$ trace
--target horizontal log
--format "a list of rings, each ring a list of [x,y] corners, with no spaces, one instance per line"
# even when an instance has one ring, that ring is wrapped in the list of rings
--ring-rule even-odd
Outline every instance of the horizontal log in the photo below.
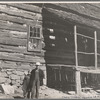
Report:
[[[0,14],[0,20],[8,21],[21,24],[34,25],[38,24],[41,25],[43,23],[40,21],[36,21],[38,20],[34,17],[33,16],[34,20],[32,19],[33,20],[25,18],[24,18],[13,16],[12,16],[5,14]]]
[[[15,38],[3,37],[5,38],[1,37],[0,38],[0,44],[10,45],[21,46],[26,46],[27,44],[27,39],[21,39]]]
[[[43,23],[43,27],[51,28],[55,29],[59,29],[60,30],[61,29],[62,31],[62,29],[66,31],[70,31],[73,32],[73,26],[67,23],[63,23],[63,20],[62,22],[58,22],[60,21],[55,18],[50,17],[52,16],[48,16],[48,14],[44,14],[46,15],[43,15],[43,20],[44,18]],[[56,20],[57,20],[57,21],[56,22]]]
[[[29,70],[29,69],[31,70],[36,67],[33,65],[32,67],[30,63],[26,63],[20,62],[19,61],[20,65],[17,65],[17,62],[3,61],[0,63],[0,68],[1,66],[4,70],[5,68],[8,69],[18,69]],[[42,70],[46,70],[46,69],[45,65],[42,65],[41,68]]]
[[[40,56],[40,57],[44,56],[44,51],[43,50],[40,52],[29,52],[27,51],[27,47],[15,46],[1,45],[0,43],[0,52],[4,52],[15,53],[21,53],[27,55],[36,56]]]
[[[62,59],[52,58],[51,59],[49,58],[44,60],[47,62],[45,63],[50,64],[62,64],[71,65],[75,65],[75,61],[66,59]]]
[[[55,6],[55,9],[58,8],[59,10],[69,11],[73,13],[77,14],[82,16],[84,16],[89,18],[92,18],[92,19],[99,19],[100,20],[100,15],[97,14],[100,12],[100,8],[97,7],[96,6],[92,6],[91,3],[89,4],[89,3],[86,4],[86,3],[84,4],[84,3],[76,3],[75,5],[74,3],[63,3],[61,4],[61,3],[55,3],[55,4],[53,4],[53,6],[50,7],[54,8],[53,6]],[[49,7],[49,4],[46,6]],[[95,5],[95,4],[94,4]],[[58,7],[59,7],[59,8]]]
[[[5,5],[0,5],[0,12],[6,14],[13,16],[24,18],[34,20],[34,19],[38,20],[42,20],[42,18],[41,14],[36,13],[38,14],[31,12],[26,11],[19,9],[17,9],[12,7],[8,7]]]
[[[4,52],[0,52],[0,60],[13,61],[20,62],[24,62],[31,63],[38,62],[38,61],[42,63],[45,63],[45,60],[43,58],[36,56],[32,57],[34,56],[30,56],[17,53],[10,53]]]
[[[4,37],[2,38],[7,37],[8,37],[11,38],[9,37],[22,39],[27,39],[27,32],[23,32],[15,31],[3,30],[1,28],[0,33],[0,37]]]
[[[55,57],[59,59],[60,58],[67,59],[71,59],[69,60],[74,59],[75,59],[74,51],[73,53],[72,53],[67,52],[69,53],[65,52],[67,53],[60,52],[47,52],[49,51],[45,52],[45,57],[48,58],[46,57],[50,58],[48,57],[54,57],[55,59]]]
[[[16,31],[27,32],[27,27],[25,26],[13,23],[9,23],[6,21],[1,21],[0,19],[0,29],[11,30]]]
[[[49,13],[53,15],[52,16],[56,17],[57,19],[57,17],[62,19],[63,20],[68,20],[74,23],[74,22],[82,25],[82,24],[85,25],[86,25],[93,28],[100,29],[100,23],[99,22],[95,20],[91,20],[91,19],[80,16],[76,14],[74,14],[70,12],[68,12],[56,10],[49,8],[45,10],[49,11],[47,12],[51,12]],[[48,16],[49,16],[49,15],[48,14]]]
[[[40,10],[43,10],[39,7],[34,5],[26,4],[28,3],[24,4],[26,3],[7,3],[6,5],[12,6],[18,8],[18,9],[22,9],[28,11],[41,13],[42,11]]]

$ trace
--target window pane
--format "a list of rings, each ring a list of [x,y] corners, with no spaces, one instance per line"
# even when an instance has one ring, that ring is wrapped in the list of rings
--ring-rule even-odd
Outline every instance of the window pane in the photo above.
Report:
[[[34,33],[33,35],[33,32],[30,32],[30,37],[33,37]]]
[[[32,31],[32,27],[30,25],[30,31]]]
[[[34,27],[34,32],[36,32],[36,27]]]
[[[34,37],[36,37],[36,32],[34,32]]]
[[[40,33],[40,28],[37,28],[37,33]]]
[[[37,33],[37,37],[40,37],[40,33]]]

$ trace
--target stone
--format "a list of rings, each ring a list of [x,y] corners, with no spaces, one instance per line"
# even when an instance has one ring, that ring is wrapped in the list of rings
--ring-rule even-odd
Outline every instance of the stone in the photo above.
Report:
[[[16,70],[13,70],[12,73],[16,75]]]
[[[22,76],[20,75],[24,75],[24,72],[20,71],[16,71],[16,74]]]
[[[20,76],[12,74],[13,75],[10,75],[11,80],[12,79],[16,79],[14,80],[20,79]]]
[[[14,87],[9,85],[1,84],[1,86],[5,94],[14,94]]]
[[[20,76],[20,80],[22,80],[23,81],[25,76],[23,75],[24,76]]]
[[[7,84],[10,84],[11,83],[11,79],[8,78],[6,81]]]
[[[0,84],[5,83],[7,79],[8,78],[0,77]]]
[[[16,83],[20,83],[20,80],[16,80]]]
[[[23,83],[22,79],[21,81],[20,79],[20,85],[24,84]]]
[[[27,75],[28,73],[28,71],[24,71],[24,75]]]
[[[14,85],[16,84],[16,81],[15,80],[11,80],[11,84]]]
[[[0,72],[0,77],[8,77],[8,76],[6,72]]]
[[[13,73],[11,71],[7,71],[7,74],[10,75]]]

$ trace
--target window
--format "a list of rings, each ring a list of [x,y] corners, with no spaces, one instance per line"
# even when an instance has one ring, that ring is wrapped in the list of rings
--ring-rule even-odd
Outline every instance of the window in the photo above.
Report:
[[[42,47],[42,27],[40,26],[29,26],[28,29],[28,44],[27,48],[28,46],[28,51],[41,51]]]

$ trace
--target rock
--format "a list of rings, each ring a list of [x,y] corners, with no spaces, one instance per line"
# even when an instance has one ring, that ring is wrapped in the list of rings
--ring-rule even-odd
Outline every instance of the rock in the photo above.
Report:
[[[14,80],[20,79],[20,76],[12,74],[13,75],[10,75],[11,80],[12,79],[16,79]]]
[[[11,84],[14,85],[16,84],[16,81],[15,80],[11,80]]]
[[[20,80],[22,80],[23,81],[25,76],[23,75],[24,76],[20,76]]]
[[[16,71],[16,74],[22,76],[20,75],[24,75],[24,72],[20,71]]]
[[[10,75],[13,73],[11,71],[7,71],[7,74]]]
[[[1,85],[1,86],[5,94],[14,94],[14,90],[13,86],[2,84]]]
[[[11,83],[11,79],[8,78],[6,81],[7,84]]]
[[[22,88],[17,88],[15,91],[15,93],[19,93],[22,94],[23,93]]]
[[[8,77],[8,76],[6,72],[0,72],[0,77]]]
[[[0,84],[5,83],[7,79],[7,78],[0,77]]]
[[[16,83],[16,86],[19,87],[20,87],[20,83]]]
[[[75,91],[68,91],[69,94],[74,95],[75,95]]]
[[[24,71],[24,75],[27,75],[28,73],[28,71]]]
[[[15,74],[16,76],[16,70],[14,70],[13,69],[12,74]]]
[[[15,88],[13,89],[16,90],[19,88],[15,85],[11,85]]]
[[[20,79],[19,79],[15,81],[18,83],[20,83]]]

